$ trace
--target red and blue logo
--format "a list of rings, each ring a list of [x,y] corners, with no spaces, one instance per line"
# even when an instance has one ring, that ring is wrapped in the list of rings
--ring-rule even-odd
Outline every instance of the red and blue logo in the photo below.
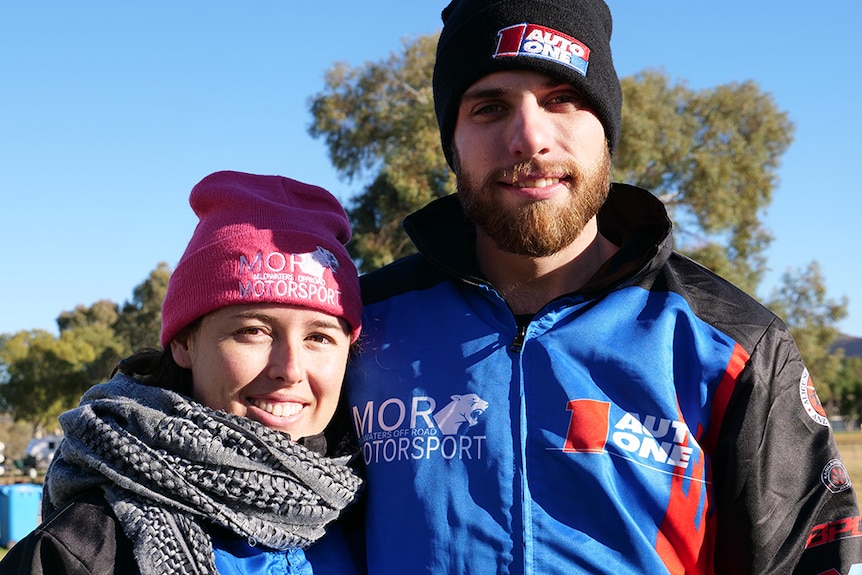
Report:
[[[569,453],[608,453],[608,444],[612,446],[614,455],[618,455],[647,466],[663,470],[688,468],[693,458],[699,458],[699,447],[695,443],[685,422],[652,416],[627,413],[612,415],[609,402],[589,399],[581,399],[568,401],[567,410],[571,412],[569,425],[563,451]]]
[[[547,27],[528,23],[522,23],[498,30],[498,43],[494,58],[513,57],[517,56],[539,58],[553,61],[576,71],[586,77],[589,60],[590,49],[577,39]]]

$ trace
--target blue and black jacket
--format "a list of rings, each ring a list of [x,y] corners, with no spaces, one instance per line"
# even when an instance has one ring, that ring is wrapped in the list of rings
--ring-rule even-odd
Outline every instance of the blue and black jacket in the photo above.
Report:
[[[378,575],[426,574],[765,573],[850,574],[854,562],[862,573],[862,532],[856,498],[809,375],[783,322],[752,298],[698,264],[672,250],[671,225],[662,203],[647,191],[616,183],[599,216],[599,231],[621,248],[583,289],[551,301],[532,318],[515,318],[502,296],[480,275],[475,253],[475,230],[465,219],[454,196],[443,197],[407,218],[404,225],[419,252],[361,278],[364,304],[362,354],[351,364],[348,383],[349,402],[367,466],[367,544],[369,572]]]

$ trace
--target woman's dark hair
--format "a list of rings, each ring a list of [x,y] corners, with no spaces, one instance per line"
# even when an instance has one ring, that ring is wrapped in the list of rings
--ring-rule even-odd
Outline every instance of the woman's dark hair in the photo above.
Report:
[[[150,348],[141,349],[125,359],[121,360],[113,371],[112,376],[118,372],[135,378],[143,384],[163,388],[191,397],[192,391],[192,370],[179,366],[175,361],[169,347],[161,350]],[[200,324],[201,318],[189,324],[182,332],[187,333],[194,331]]]
[[[144,384],[167,389],[191,397],[192,389],[192,370],[178,366],[175,361],[170,349],[159,350],[151,348],[146,348],[138,351],[127,358],[120,361],[113,373],[119,372],[134,378]]]

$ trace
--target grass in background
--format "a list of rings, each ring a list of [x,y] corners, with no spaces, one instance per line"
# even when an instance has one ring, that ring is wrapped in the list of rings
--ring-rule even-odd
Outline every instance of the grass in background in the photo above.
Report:
[[[862,493],[862,433],[858,432],[843,432],[839,433],[835,433],[835,439],[838,446],[841,457],[846,467],[852,483],[857,491],[857,497]]]

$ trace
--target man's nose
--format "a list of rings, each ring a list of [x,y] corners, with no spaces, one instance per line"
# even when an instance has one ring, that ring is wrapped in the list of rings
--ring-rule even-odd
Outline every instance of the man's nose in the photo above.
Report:
[[[507,137],[510,155],[520,160],[527,160],[549,152],[552,141],[552,125],[546,112],[535,102],[523,102],[512,113],[507,131]]]

